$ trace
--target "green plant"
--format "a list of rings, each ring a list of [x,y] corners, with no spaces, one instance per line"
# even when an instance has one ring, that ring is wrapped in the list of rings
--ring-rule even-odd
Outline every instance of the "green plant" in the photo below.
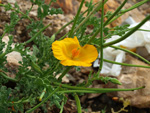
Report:
[[[148,16],[140,23],[135,27],[131,29],[128,29],[127,26],[118,27],[118,26],[114,28],[114,31],[111,31],[111,29],[106,27],[106,26],[125,13],[149,1],[150,0],[144,0],[134,5],[130,9],[121,10],[124,5],[128,0],[125,0],[121,5],[115,12],[111,13],[109,12],[104,16],[104,5],[108,0],[101,0],[96,5],[91,2],[85,4],[88,8],[85,12],[80,14],[83,4],[85,0],[82,0],[76,16],[72,21],[68,23],[52,36],[48,37],[43,34],[43,31],[51,25],[49,24],[46,26],[43,25],[43,20],[47,15],[51,14],[55,14],[62,13],[61,9],[49,8],[52,2],[55,2],[55,0],[51,0],[50,4],[46,5],[43,1],[35,0],[31,0],[32,6],[29,11],[26,11],[26,13],[21,12],[16,2],[15,7],[13,7],[9,4],[0,4],[0,6],[5,8],[5,11],[11,10],[10,19],[10,25],[6,24],[3,34],[0,39],[0,84],[1,85],[0,92],[0,112],[24,112],[28,113],[33,111],[42,106],[41,110],[42,108],[46,112],[47,109],[45,108],[48,103],[50,107],[51,106],[56,105],[60,109],[60,113],[63,111],[63,107],[67,101],[67,97],[64,95],[69,93],[73,95],[77,104],[78,113],[81,113],[81,108],[80,101],[78,95],[86,93],[104,93],[116,91],[128,91],[137,90],[145,87],[142,87],[129,89],[95,88],[88,88],[94,80],[101,80],[106,83],[109,81],[116,84],[121,84],[118,80],[113,78],[107,77],[102,77],[98,75],[101,70],[103,65],[103,61],[119,64],[119,65],[134,66],[136,67],[137,65],[124,64],[103,59],[103,49],[109,46],[128,52],[142,59],[150,64],[149,61],[138,55],[125,49],[113,46],[112,45],[121,41],[125,39],[130,35],[141,27],[146,21],[150,19],[150,16]],[[61,82],[63,77],[73,66],[66,67],[60,64],[60,63],[54,56],[51,48],[57,34],[68,25],[74,23],[70,31],[58,40],[61,40],[67,36],[72,37],[77,36],[79,41],[82,45],[89,44],[96,45],[97,49],[101,53],[100,66],[98,72],[93,74],[91,73],[89,74],[89,78],[87,82],[85,81],[77,86],[73,86],[68,84],[64,84]],[[30,39],[22,43],[17,43],[13,49],[11,46],[14,38],[12,34],[11,34],[14,29],[11,29],[21,20],[25,18],[30,20],[30,24],[26,28],[30,30]],[[7,74],[9,71],[5,65],[7,64],[6,55],[12,51],[16,51],[20,53],[22,57],[22,61],[21,61],[14,78],[9,77]],[[38,5],[38,14],[39,20],[37,21],[29,17],[29,13],[34,5]],[[105,43],[105,39],[109,38],[115,34],[122,36],[120,39],[107,43]],[[9,41],[5,52],[2,51],[6,44],[1,39],[7,34],[5,33],[9,34]],[[89,25],[94,25],[93,31],[89,34],[84,33]],[[102,11],[101,18],[96,17],[95,14],[100,8]],[[31,42],[35,43],[29,48],[25,46]],[[6,83],[11,83],[15,87],[8,87]],[[61,73],[60,77],[57,80],[56,75]],[[150,68],[150,66],[137,66],[140,67]],[[106,22],[103,21],[106,16],[108,18]],[[99,33],[100,37],[96,38]],[[86,13],[86,17],[82,15]],[[128,33],[124,32],[128,31]],[[28,53],[32,52],[32,54]],[[105,35],[104,37],[103,32]]]

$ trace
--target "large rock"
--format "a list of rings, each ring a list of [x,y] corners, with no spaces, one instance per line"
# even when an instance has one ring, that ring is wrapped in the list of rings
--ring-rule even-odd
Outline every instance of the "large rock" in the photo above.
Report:
[[[129,91],[117,92],[116,95],[112,95],[114,96],[123,97],[125,99],[129,99],[131,103],[131,106],[134,106],[140,108],[150,108],[150,81],[149,83],[150,79],[150,70],[149,68],[133,67],[125,67],[123,66],[122,72],[120,77],[118,79],[122,84],[123,85],[118,85],[118,88],[124,88],[122,89],[130,88],[134,88],[144,86],[146,87],[143,89],[133,91]],[[148,65],[139,60],[128,55],[126,57],[126,61],[125,63],[140,65],[148,66]]]

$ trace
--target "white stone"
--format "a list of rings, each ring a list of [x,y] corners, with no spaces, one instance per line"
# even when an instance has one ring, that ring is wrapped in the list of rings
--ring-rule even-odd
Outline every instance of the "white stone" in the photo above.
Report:
[[[17,62],[22,61],[22,57],[20,53],[15,51],[14,51],[10,53],[9,53],[5,56],[7,56],[7,62],[12,64],[15,65],[21,65]],[[2,41],[6,43],[5,48],[4,47],[3,52],[5,52],[9,39],[9,37],[8,36],[4,36],[2,40]],[[14,43],[10,46],[12,46],[13,49],[15,45]]]

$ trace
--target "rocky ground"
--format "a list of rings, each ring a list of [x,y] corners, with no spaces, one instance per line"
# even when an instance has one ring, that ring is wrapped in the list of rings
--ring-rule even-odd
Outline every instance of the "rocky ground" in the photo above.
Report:
[[[124,84],[121,86],[114,85],[110,83],[106,85],[100,81],[94,81],[93,85],[91,87],[99,88],[106,87],[111,87],[126,88],[137,87],[141,85],[145,85],[146,89],[134,92],[130,92],[102,94],[88,94],[80,97],[83,109],[83,112],[88,113],[105,113],[102,111],[106,111],[106,113],[112,113],[114,109],[114,111],[118,111],[123,107],[123,103],[117,99],[112,98],[115,97],[124,97],[124,99],[130,99],[131,103],[129,104],[133,106],[128,106],[127,109],[129,113],[150,113],[150,93],[150,86],[149,82],[150,78],[148,75],[149,75],[150,71],[149,69],[137,68],[129,68],[123,67],[122,76],[118,77],[118,79]],[[68,22],[71,21],[76,13],[79,6],[80,0],[57,0],[57,3],[53,4],[54,7],[60,7],[64,10],[64,14],[53,15],[53,16],[50,15],[45,18],[44,23],[46,25],[49,23],[53,24],[47,29],[46,28],[45,34],[50,37],[53,33],[57,32],[60,28]],[[143,19],[144,19],[147,14],[150,13],[150,6],[149,8],[150,3],[148,3],[134,10],[127,13],[123,16],[118,19],[110,25],[109,26],[109,27],[113,27],[122,23],[130,16],[137,22],[139,22]],[[70,70],[68,78],[64,78],[64,82],[69,83],[76,84],[81,82],[84,80],[88,79],[88,75],[91,70],[96,70],[91,67],[89,68],[81,68],[81,71],[78,72],[73,69]],[[14,42],[23,42],[29,39],[28,32],[25,27],[31,22],[28,20],[23,19],[15,27],[15,32],[11,33],[15,36]],[[0,35],[2,35],[4,31],[3,32],[4,26],[5,24],[10,22],[10,12],[5,12],[3,8],[0,8]],[[3,0],[2,3],[8,3],[9,1],[13,6],[15,2],[19,2],[18,3],[20,7],[23,12],[28,9],[30,8],[31,4],[29,0]],[[70,99],[65,106],[64,111],[64,113],[77,113],[76,108],[73,100],[72,99],[71,95],[67,95]],[[108,11],[115,11],[116,7],[118,7],[120,3],[120,0],[108,0],[107,4],[105,6],[105,13]],[[126,63],[127,62],[132,64],[133,62],[139,64],[146,65],[148,65],[143,62],[129,55],[128,54]],[[71,26],[70,24],[69,26],[65,28],[62,32],[57,35],[57,39],[62,36],[70,30]],[[127,4],[126,4],[124,8],[128,8],[132,6],[134,4],[140,0],[129,0]],[[37,7],[35,6],[31,12],[30,15],[31,18],[37,19],[36,15],[37,17],[36,11]],[[53,110],[49,110],[49,113],[57,113],[55,112],[59,110],[58,109],[54,107]],[[45,3],[49,3],[49,0],[45,0]],[[17,61],[12,62],[12,57],[10,61],[12,64]],[[82,11],[86,10],[85,6],[82,10]],[[95,3],[99,0],[94,0]],[[133,81],[133,74],[135,79]],[[90,0],[85,0],[88,1]],[[140,72],[140,77],[139,75]],[[120,112],[123,113],[125,112]]]

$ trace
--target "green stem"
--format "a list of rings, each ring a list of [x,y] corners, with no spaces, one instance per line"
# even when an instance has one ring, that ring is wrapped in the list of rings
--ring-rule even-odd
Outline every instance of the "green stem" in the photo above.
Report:
[[[51,94],[40,103],[31,109],[25,112],[28,113],[29,113],[35,110],[48,100],[52,95],[53,97],[54,92],[55,93],[59,90],[60,86],[58,86]]]
[[[53,64],[51,68],[50,66],[47,70],[44,75],[45,77],[48,76],[50,76],[48,75],[52,73],[55,72],[56,68],[57,70],[60,64],[59,60],[58,62],[57,60],[55,64],[54,62],[54,66]],[[56,77],[58,75],[53,76]]]
[[[103,59],[104,61],[109,63],[121,65],[125,66],[134,67],[139,67],[146,68],[150,68],[150,66],[137,65],[131,64],[123,63],[112,61],[105,59]]]
[[[5,52],[0,55],[0,59],[6,55],[7,54],[9,53]]]
[[[142,29],[138,29],[138,31],[143,31],[150,32],[150,30]]]
[[[18,101],[13,103],[13,104],[26,103],[30,102],[30,100],[29,99],[23,100],[22,99]],[[11,101],[10,103],[12,103]]]
[[[127,12],[132,10],[140,6],[149,1],[150,0],[144,0],[134,5],[127,9],[121,11],[119,15],[110,20],[106,25],[110,24],[112,22]]]
[[[91,92],[90,91],[92,92],[92,90],[95,94],[97,92],[98,93],[102,93],[116,91],[128,91],[140,89],[145,87],[134,88],[128,89],[123,89],[109,88],[89,88],[83,87],[71,86],[66,84],[62,84],[55,82],[53,82],[53,84],[64,87],[65,88],[71,89],[73,90],[60,91],[58,92],[62,92],[67,93],[65,92],[69,93],[67,92],[73,92],[77,91],[78,92],[82,92],[83,94],[84,91],[89,92],[87,91]]]
[[[115,46],[110,46],[110,47],[124,51],[129,53],[139,58],[149,64],[150,64],[150,62],[141,56],[127,49]]]
[[[62,91],[58,91],[58,93],[106,93],[110,92],[123,91],[132,91],[140,89],[145,88],[145,86],[141,87],[135,88],[126,89],[122,89],[112,88],[100,88],[102,89],[98,88],[100,89],[96,88],[98,90],[89,90],[89,88],[88,88],[84,90],[85,89],[81,90],[68,90]],[[93,89],[93,88],[92,87],[92,89]]]
[[[62,80],[62,79],[65,75],[72,67],[72,66],[68,67],[67,67],[59,77],[58,80]]]
[[[47,77],[54,72],[55,72],[56,68],[57,70],[60,64],[60,61],[55,61],[57,62],[53,64],[51,68],[50,66],[44,74],[44,78]],[[54,75],[55,78],[57,75]]]
[[[95,37],[96,37],[99,32],[101,28],[101,26],[94,34],[88,41],[87,44],[90,44]],[[99,4],[102,2],[98,2],[100,3],[97,5],[97,8],[94,9],[97,9],[98,7],[100,5],[102,4]],[[105,0],[104,4],[105,3],[108,1],[106,0]]]
[[[124,1],[115,11],[106,21],[104,24],[105,27],[111,19],[118,14],[118,13],[126,3],[128,0],[124,0]]]
[[[117,43],[120,42],[125,39],[129,37],[127,36],[129,36],[141,27],[144,23],[150,19],[150,15],[148,16],[141,22],[131,30],[124,35],[120,38],[118,39],[104,44],[104,47],[108,47],[109,46]]]
[[[101,21],[100,34],[100,48],[101,46],[100,51],[100,62],[99,71],[101,71],[103,64],[103,29],[104,25],[103,27],[104,14],[104,3],[105,5],[104,0],[102,0],[102,8]]]
[[[65,27],[69,25],[73,22],[75,21],[73,20],[72,20],[66,24],[59,29],[55,34],[56,35],[62,31]]]
[[[1,39],[5,36],[6,32],[5,30],[1,37]]]
[[[139,29],[136,31],[141,31],[150,32],[150,30],[144,29]],[[131,28],[130,28],[122,30],[124,32],[126,32],[131,30],[135,27]],[[109,34],[105,36],[104,39],[106,39],[110,37]],[[115,31],[113,34],[112,32],[112,35],[116,35]],[[113,30],[115,28],[112,28],[109,30]]]
[[[67,33],[62,37],[59,39],[57,40],[61,40],[65,38],[69,33],[70,32]]]
[[[60,112],[58,113],[63,113],[64,103],[65,105],[65,95],[63,95],[64,97],[61,104]]]
[[[22,44],[25,45],[29,43],[35,39],[39,34],[51,25],[52,24],[48,24],[48,25],[44,27],[31,38],[27,41]]]
[[[73,20],[63,26],[60,30],[58,30],[55,34],[56,36],[59,32],[60,34],[61,29],[62,30],[67,26],[73,22],[75,21]],[[59,39],[60,40],[61,40],[66,37],[69,33],[69,32],[64,35],[64,36]],[[81,14],[84,15],[88,10],[88,9]]]
[[[16,79],[12,79],[14,78],[9,77],[5,74],[2,72],[0,72],[0,75],[9,80],[13,82],[18,82],[18,80]],[[0,71],[1,71],[1,70],[0,69]]]
[[[99,3],[97,5],[90,13],[78,26],[74,31],[73,33],[74,33],[86,22],[97,9],[102,7],[102,3],[101,5],[102,1],[103,0],[99,1]],[[109,0],[105,0],[105,4],[106,2],[107,1]]]
[[[123,14],[136,8],[146,3],[147,2],[149,2],[150,0],[143,0],[135,4],[129,8],[121,11],[122,14],[123,12]]]
[[[80,100],[77,94],[75,93],[74,92],[74,97],[76,102],[77,108],[78,113],[82,113],[81,104],[80,105]]]
[[[70,32],[69,36],[70,38],[73,34],[74,29],[78,18],[82,7],[85,0],[82,0],[77,13],[74,20],[74,23]]]

